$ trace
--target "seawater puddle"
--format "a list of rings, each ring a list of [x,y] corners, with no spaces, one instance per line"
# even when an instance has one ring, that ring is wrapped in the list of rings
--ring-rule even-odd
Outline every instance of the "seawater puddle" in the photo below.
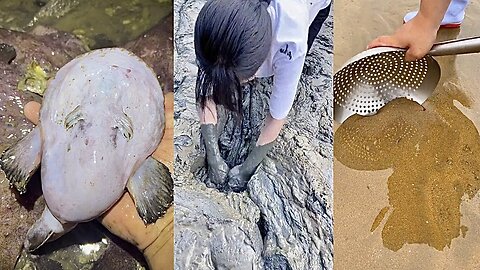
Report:
[[[159,22],[165,17],[172,12],[172,1],[168,0],[106,0],[102,1],[92,0],[77,1],[67,9],[63,9],[60,4],[60,11],[55,7],[45,10],[41,10],[34,18],[34,24],[44,24],[66,32],[70,32],[84,39],[90,48],[94,48],[112,46],[118,46],[136,38]],[[66,12],[64,16],[61,12]]]
[[[38,25],[49,26],[59,30],[72,33],[81,39],[91,48],[118,46],[136,38],[156,24],[172,12],[172,0],[106,0],[102,1],[92,0],[22,0],[16,1],[0,0],[0,27],[20,31],[27,31]]]
[[[334,143],[335,157],[334,174],[335,206],[335,269],[478,269],[480,246],[480,228],[479,159],[480,95],[478,91],[480,63],[478,54],[436,58],[442,68],[442,78],[434,93],[423,106],[404,99],[395,100],[384,107],[380,113],[371,117],[354,116],[341,125],[337,123]],[[335,65],[337,69],[352,56],[364,50],[369,41],[378,36],[392,33],[401,25],[404,14],[418,7],[418,1],[384,2],[369,0],[335,1]],[[467,10],[466,19],[459,30],[440,30],[438,41],[478,35],[480,4],[473,1]]]
[[[473,123],[459,110],[453,104],[453,98],[446,92],[448,103],[441,97],[436,96],[427,108],[406,99],[398,99],[389,103],[377,115],[370,117],[351,117],[339,127],[335,134],[335,157],[346,166],[359,170],[380,170],[392,168],[394,172],[388,179],[389,212],[386,216],[383,209],[378,215],[385,215],[386,221],[382,229],[382,237],[384,246],[394,251],[398,250],[408,243],[428,244],[439,251],[450,245],[452,239],[466,234],[467,228],[460,224],[460,205],[464,194],[471,198],[480,190],[480,137]],[[372,230],[379,229],[373,225]]]

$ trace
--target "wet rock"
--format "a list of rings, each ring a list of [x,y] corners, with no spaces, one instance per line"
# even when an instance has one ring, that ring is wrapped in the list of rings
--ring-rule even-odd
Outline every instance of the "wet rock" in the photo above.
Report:
[[[34,1],[35,3],[38,7],[42,7],[46,5],[48,2],[48,0],[36,0]]]
[[[57,68],[62,66],[72,58],[81,53],[85,52],[84,45],[73,35],[63,32],[59,32],[50,28],[40,27],[32,30],[33,34],[16,32],[3,29],[0,29],[0,38],[4,44],[6,43],[12,46],[16,49],[17,56],[13,64],[22,65],[29,64],[32,59],[36,59],[41,65],[49,65],[53,68]]]
[[[73,36],[63,33],[51,32],[42,36],[36,36],[24,33],[0,29],[0,40],[15,50],[16,56],[10,63],[0,61],[0,69],[3,74],[0,78],[0,126],[0,152],[27,134],[34,126],[26,120],[23,114],[23,106],[29,101],[33,100],[40,101],[40,97],[30,92],[18,91],[17,87],[20,81],[33,61],[46,68],[49,72],[53,72],[76,55],[83,52],[83,47]],[[28,194],[20,195],[9,188],[8,182],[1,172],[0,177],[0,192],[1,196],[0,207],[0,214],[2,218],[0,225],[0,264],[2,269],[12,269],[23,242],[26,232],[43,210],[44,206],[38,173],[28,186]]]
[[[208,183],[205,166],[205,157],[200,137],[194,97],[196,70],[193,42],[193,31],[196,15],[205,2],[188,0],[175,3],[175,38],[176,42],[175,75],[175,143],[176,157],[175,162],[176,205],[182,205],[184,210],[176,213],[176,243],[183,243],[194,237],[196,231],[207,226],[205,220],[194,218],[203,215],[209,216],[214,214],[211,204],[222,203],[226,209],[230,207],[243,214],[234,216],[239,225],[260,210],[260,218],[255,222],[263,242],[262,257],[256,267],[270,269],[333,269],[333,244],[332,181],[333,105],[331,85],[332,67],[332,49],[333,18],[329,17],[306,60],[295,103],[288,120],[275,146],[248,184],[248,191],[234,195],[245,199],[236,202],[254,201],[255,207],[240,203],[234,205],[231,201],[218,198],[233,196],[231,192],[227,195],[217,188],[207,188],[203,182]],[[271,78],[256,80],[243,88],[243,120],[239,120],[230,113],[220,110],[218,127],[220,149],[225,160],[230,167],[243,162],[258,137],[264,119],[268,112],[268,99],[271,92]],[[176,246],[176,266],[180,269],[192,269],[191,261],[199,261],[196,269],[211,269],[224,266],[222,260],[205,261],[200,259],[213,252],[211,238],[207,238],[204,249],[189,249],[189,261],[180,260],[178,254],[182,254],[184,246]],[[244,247],[245,243],[235,240],[224,246],[224,252],[231,252]],[[204,194],[204,203],[200,204],[192,200],[190,189]],[[226,224],[218,222],[215,229],[228,233]]]
[[[173,18],[173,14],[170,14],[158,24],[135,40],[128,43],[123,47],[131,51],[141,58],[152,68],[156,74],[164,93],[173,91]]]
[[[265,259],[265,267],[266,269],[285,270],[290,270],[292,269],[289,264],[287,258],[282,255],[272,255],[274,256],[270,256]]]
[[[36,0],[20,0],[18,1],[0,1],[0,28],[10,29],[12,30],[23,31],[27,28],[29,23],[33,18],[36,13],[40,10],[40,8]]]
[[[260,232],[256,224],[259,218],[259,213],[258,209],[249,198],[236,194],[221,194],[199,184],[195,187],[179,188],[175,190],[175,200],[177,201],[175,211],[175,233],[181,237],[175,237],[175,269],[262,269],[262,241]]]
[[[42,4],[44,5],[38,5],[43,7],[39,11],[35,16],[34,21],[43,20],[41,19],[50,18],[59,18],[63,16],[69,12],[80,4],[80,0],[51,0],[49,1]],[[38,4],[38,1],[35,2]]]
[[[16,52],[14,47],[10,45],[5,43],[1,43],[0,46],[0,61],[4,63],[10,64],[16,56]]]
[[[29,26],[46,25],[61,31],[73,33],[87,44],[89,48],[94,49],[115,46],[119,46],[139,37],[143,33],[157,24],[171,12],[171,1],[145,0],[140,1],[118,0],[106,0],[102,1],[92,0],[51,0],[35,14],[34,18],[30,21]]]
[[[146,269],[146,264],[140,252],[133,246],[127,245],[116,237],[112,235],[97,222],[79,224],[75,230],[53,242],[48,243],[32,255],[23,250],[14,269],[47,269],[51,270],[74,269],[94,270],[99,269]]]
[[[5,178],[3,173],[0,173],[0,215],[2,218],[2,222],[0,222],[0,269],[13,269],[16,259],[20,252],[23,244],[24,237],[31,226],[41,214],[45,205],[43,198],[39,199],[41,195],[41,188],[38,174],[33,178],[28,186],[29,191],[28,196],[20,195],[9,188],[8,182]]]

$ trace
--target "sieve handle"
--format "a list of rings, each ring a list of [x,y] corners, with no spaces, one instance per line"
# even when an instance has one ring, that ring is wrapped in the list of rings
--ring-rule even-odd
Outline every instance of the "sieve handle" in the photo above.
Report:
[[[435,56],[453,55],[462,54],[476,53],[480,52],[480,37],[471,37],[467,38],[451,40],[434,44],[432,48],[429,53],[430,55]]]

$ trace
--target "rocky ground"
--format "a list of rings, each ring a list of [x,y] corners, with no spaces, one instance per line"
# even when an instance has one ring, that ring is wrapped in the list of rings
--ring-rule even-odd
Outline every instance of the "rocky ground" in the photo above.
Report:
[[[25,269],[136,269],[145,267],[144,259],[137,249],[111,234],[96,221],[81,225],[57,241],[47,245],[32,256],[20,251],[27,231],[41,214],[44,204],[38,175],[31,181],[26,194],[20,195],[10,188],[4,174],[0,172],[0,214],[2,218],[0,225],[0,269],[13,269],[16,262],[16,268]],[[28,101],[35,100],[41,102],[41,97],[29,91],[22,91],[18,88],[42,92],[47,80],[52,77],[61,66],[88,49],[80,39],[70,34],[43,27],[37,27],[27,33],[0,29],[0,107],[0,152],[27,134],[34,126],[24,118],[23,107]],[[165,91],[172,91],[171,80],[165,77],[172,78],[172,16],[170,15],[137,39],[124,46],[138,55],[154,69]],[[22,256],[16,260],[21,252]]]
[[[194,90],[197,71],[193,46],[193,31],[195,18],[205,1],[175,1],[174,11],[175,47],[175,79],[174,83],[175,105],[175,223],[176,269],[333,269],[333,216],[332,212],[333,194],[332,171],[332,93],[331,89],[333,20],[329,17],[316,40],[312,49],[307,57],[294,106],[289,116],[289,120],[277,141],[276,145],[249,182],[247,191],[240,193],[223,192],[206,185],[205,157],[201,144],[194,98]],[[244,119],[240,124],[227,112],[222,113],[219,128],[221,152],[230,167],[242,162],[249,150],[250,145],[255,142],[268,108],[268,99],[271,89],[271,79],[255,80],[244,88]]]

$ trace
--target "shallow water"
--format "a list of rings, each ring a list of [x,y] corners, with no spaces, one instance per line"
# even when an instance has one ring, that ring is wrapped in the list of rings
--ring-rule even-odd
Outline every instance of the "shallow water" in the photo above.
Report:
[[[91,48],[118,46],[136,38],[159,22],[166,16],[171,13],[172,1],[168,0],[106,0],[102,1],[92,0],[22,0],[18,1],[0,0],[0,28],[3,28],[26,31],[38,25],[50,26],[56,29],[74,34],[85,42]]]
[[[454,57],[436,57],[442,69],[442,78],[433,95],[421,106],[413,102],[402,99],[390,103],[374,116],[366,118],[355,116],[336,126],[334,175],[335,185],[334,217],[335,221],[335,269],[472,269],[479,264],[480,218],[478,205],[480,184],[480,138],[478,131],[480,120],[480,95],[477,90],[480,80],[478,75],[480,55],[466,55]],[[335,66],[336,70],[349,58],[365,49],[366,45],[377,36],[393,32],[402,22],[403,14],[417,7],[417,1],[387,2],[357,0],[351,1],[337,0],[335,9]],[[438,39],[448,39],[475,35],[480,24],[480,4],[474,1],[467,11],[467,16],[460,30],[442,30]]]
[[[4,28],[8,29],[19,30],[26,28],[29,23],[33,18],[36,13],[40,10],[42,5],[43,5],[47,2],[45,1],[19,0],[15,1],[7,0],[0,0],[0,28]]]

